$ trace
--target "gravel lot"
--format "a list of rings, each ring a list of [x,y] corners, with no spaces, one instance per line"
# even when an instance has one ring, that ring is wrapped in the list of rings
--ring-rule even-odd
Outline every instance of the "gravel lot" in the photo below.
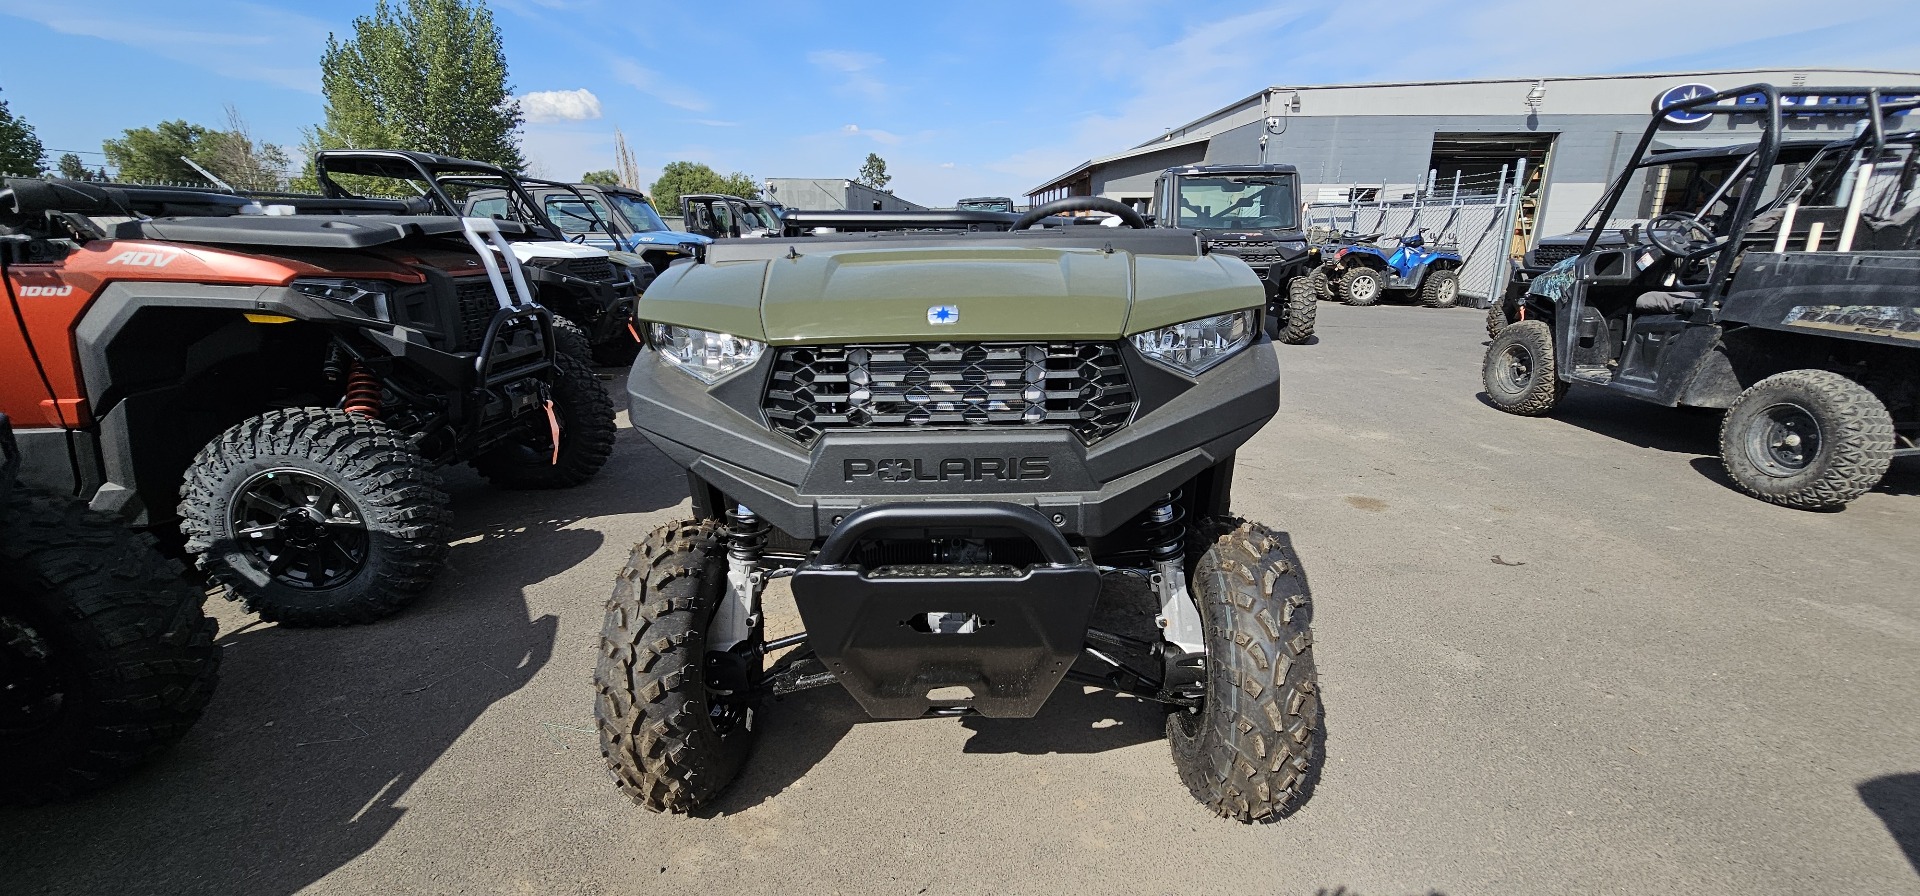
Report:
[[[1330,744],[1323,778],[1307,807],[1285,822],[1250,828],[1212,818],[1178,784],[1153,706],[1066,685],[1036,720],[869,722],[837,688],[806,692],[772,706],[751,768],[704,818],[657,817],[628,804],[607,781],[592,732],[590,681],[603,600],[631,542],[685,510],[683,478],[629,428],[597,482],[565,493],[494,493],[464,470],[450,473],[459,536],[444,579],[409,613],[369,628],[279,631],[221,602],[224,679],[205,720],[157,766],[121,787],[72,805],[0,813],[0,893],[1021,893],[1248,892],[1275,893],[1920,893],[1920,462],[1902,461],[1879,489],[1838,514],[1772,508],[1730,489],[1713,454],[1718,418],[1575,390],[1557,419],[1510,418],[1479,399],[1480,313],[1323,305],[1320,343],[1279,347],[1286,390],[1281,414],[1240,456],[1237,508],[1289,534],[1312,585]]]

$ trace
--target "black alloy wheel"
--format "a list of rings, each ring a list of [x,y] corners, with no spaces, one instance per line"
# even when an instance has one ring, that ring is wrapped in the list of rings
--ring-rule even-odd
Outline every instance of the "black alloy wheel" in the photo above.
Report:
[[[236,491],[229,509],[229,520],[238,544],[279,584],[302,590],[332,589],[353,578],[364,566],[369,554],[369,533],[363,514],[345,494],[324,479],[302,470],[282,467],[255,473]]]

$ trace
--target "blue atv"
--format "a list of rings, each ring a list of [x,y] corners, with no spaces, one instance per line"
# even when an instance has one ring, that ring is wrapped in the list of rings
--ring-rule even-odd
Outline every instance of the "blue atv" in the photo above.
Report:
[[[1368,306],[1378,304],[1388,291],[1417,293],[1419,303],[1427,307],[1442,308],[1454,306],[1459,296],[1459,270],[1465,261],[1458,253],[1445,248],[1427,250],[1423,229],[1417,234],[1399,237],[1397,248],[1391,252],[1359,239],[1350,244],[1323,247],[1322,256],[1328,258],[1321,271],[1334,297],[1352,306]]]

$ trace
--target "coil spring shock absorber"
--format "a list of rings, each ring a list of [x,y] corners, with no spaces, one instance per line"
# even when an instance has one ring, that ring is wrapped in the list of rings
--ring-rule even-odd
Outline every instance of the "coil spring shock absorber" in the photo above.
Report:
[[[352,362],[346,379],[346,392],[341,404],[343,411],[378,420],[383,409],[382,389],[379,382],[366,367],[358,362]]]
[[[714,627],[716,647],[723,649],[750,639],[755,622],[755,602],[764,578],[758,567],[771,527],[745,505],[736,504],[726,512],[726,535],[728,543],[728,599],[716,616]]]
[[[765,579],[758,567],[770,527],[747,506],[736,504],[726,512],[725,536],[728,543],[727,591],[713,621],[705,663],[707,684],[710,690],[722,694],[732,694],[752,688],[753,683],[747,659],[753,652],[753,633],[758,621],[755,604]]]
[[[1175,489],[1144,511],[1141,524],[1154,570],[1149,579],[1160,601],[1160,612],[1155,621],[1162,633],[1165,673],[1164,686],[1170,689],[1191,685],[1201,671],[1194,659],[1204,654],[1204,630],[1198,606],[1189,592],[1185,566],[1186,511],[1179,501],[1182,492]]]
[[[1143,515],[1140,525],[1151,559],[1157,564],[1163,561],[1183,559],[1186,535],[1184,508],[1178,502],[1183,493],[1177,489],[1161,498],[1148,508]]]

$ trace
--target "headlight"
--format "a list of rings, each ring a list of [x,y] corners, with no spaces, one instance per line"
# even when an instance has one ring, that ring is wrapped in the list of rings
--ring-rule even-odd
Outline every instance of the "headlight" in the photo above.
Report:
[[[384,281],[322,278],[296,279],[291,285],[294,290],[305,295],[350,306],[359,312],[360,316],[382,321],[391,321],[389,297],[393,284]]]
[[[1250,309],[1194,320],[1137,334],[1132,337],[1135,347],[1143,355],[1189,375],[1198,375],[1250,345],[1255,336],[1255,311]]]
[[[651,345],[667,363],[710,385],[754,364],[765,349],[765,343],[729,334],[664,324],[654,323],[649,328]]]

